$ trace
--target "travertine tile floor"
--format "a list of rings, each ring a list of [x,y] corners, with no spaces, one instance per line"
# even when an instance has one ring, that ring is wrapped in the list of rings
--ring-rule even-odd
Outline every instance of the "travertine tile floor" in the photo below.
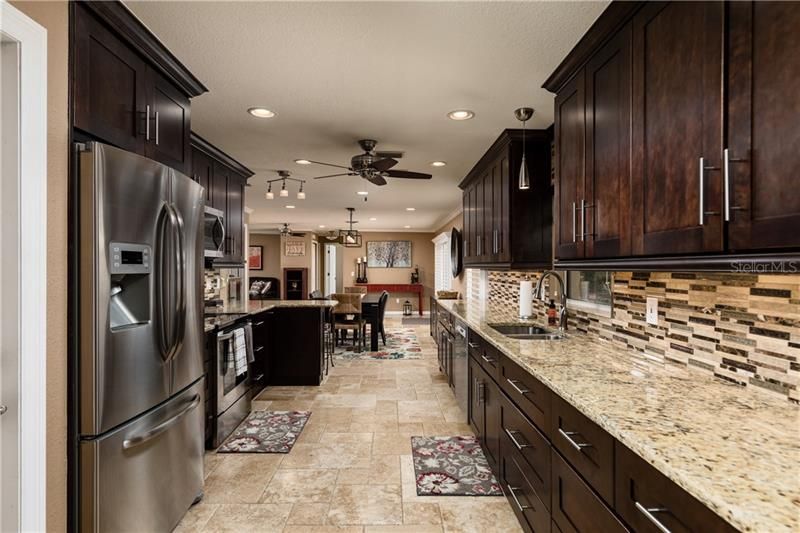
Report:
[[[504,497],[417,497],[410,444],[411,435],[442,435],[473,434],[438,368],[435,346],[426,326],[415,327],[423,352],[423,359],[390,361],[339,361],[321,387],[270,387],[254,404],[253,409],[312,410],[312,416],[290,454],[207,454],[205,499],[190,510],[176,531],[229,532],[407,532],[412,533],[445,532],[517,532],[522,530]],[[387,319],[387,327],[399,326],[399,319]]]

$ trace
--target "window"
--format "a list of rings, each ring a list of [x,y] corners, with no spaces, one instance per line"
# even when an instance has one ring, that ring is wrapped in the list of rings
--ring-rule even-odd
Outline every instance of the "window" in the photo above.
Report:
[[[453,277],[452,270],[450,248],[450,235],[447,233],[442,233],[432,240],[435,248],[434,252],[435,268],[435,291],[446,290],[451,290]]]
[[[564,273],[567,291],[568,305],[591,312],[599,313],[610,316],[612,303],[611,274],[606,271],[570,271]]]

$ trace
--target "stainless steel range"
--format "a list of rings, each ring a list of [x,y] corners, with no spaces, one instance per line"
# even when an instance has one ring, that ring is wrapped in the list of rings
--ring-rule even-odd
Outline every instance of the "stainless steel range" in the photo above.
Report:
[[[202,294],[204,201],[202,188],[188,177],[153,161],[98,142],[78,145],[79,155],[79,344],[77,378],[78,399],[78,509],[79,531],[171,531],[192,503],[202,495],[204,439],[203,299]]]

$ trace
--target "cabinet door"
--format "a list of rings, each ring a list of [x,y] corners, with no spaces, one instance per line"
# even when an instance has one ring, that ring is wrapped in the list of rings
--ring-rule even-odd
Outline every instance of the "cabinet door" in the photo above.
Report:
[[[800,42],[800,4],[793,2],[733,2],[729,4],[730,46],[728,129],[728,169],[729,191],[727,217],[730,221],[728,229],[729,248],[740,251],[800,246],[800,187],[796,186],[800,172],[800,72],[800,56],[796,53]]]
[[[472,234],[473,215],[472,212],[472,187],[467,187],[463,192],[462,196],[463,224],[463,251],[464,263],[467,264],[471,263],[472,259],[471,247],[474,242],[474,238]]]
[[[501,417],[501,397],[499,389],[493,379],[487,379],[484,388],[484,430],[485,432],[484,447],[488,461],[495,472],[498,471],[500,456],[500,439]]]
[[[211,206],[213,166],[212,160],[202,151],[193,148],[191,157],[192,161],[192,179],[199,183],[205,189],[204,194],[205,204]]]
[[[469,411],[468,416],[470,425],[478,438],[483,442],[484,432],[484,408],[483,399],[485,383],[484,374],[479,364],[473,358],[469,357],[468,373],[469,373]]]
[[[584,257],[584,237],[579,234],[577,215],[584,192],[585,133],[586,129],[584,83],[584,72],[582,69],[555,97],[555,136],[556,142],[555,231],[555,253],[557,260]]]
[[[633,255],[653,255],[720,251],[723,247],[721,206],[722,158],[722,86],[724,2],[671,2],[646,4],[633,18],[633,110],[632,211]]]
[[[75,3],[74,94],[74,126],[106,142],[127,150],[143,155],[146,136],[146,65],[142,59],[83,7]]]
[[[478,179],[476,186],[476,247],[476,258],[478,262],[485,262],[488,256],[487,243],[487,233],[491,231],[491,227],[490,212],[489,208],[491,204],[491,184],[486,185],[488,181],[486,173]]]
[[[227,193],[227,204],[226,217],[228,248],[227,252],[230,260],[237,262],[244,262],[244,234],[243,221],[244,199],[244,181],[241,177],[231,171],[228,178]],[[304,282],[303,287],[307,286]]]
[[[586,171],[585,188],[586,204],[579,217],[586,230],[586,257],[610,257],[629,256],[631,252],[630,213],[630,173],[631,111],[630,102],[631,82],[631,26],[627,25],[596,53],[588,63],[585,70],[586,96]]]
[[[492,207],[492,225],[491,242],[493,259],[497,262],[506,262],[511,261],[509,237],[510,210],[509,201],[510,190],[509,179],[509,154],[506,149],[492,165],[492,192],[493,196]]]
[[[150,139],[146,145],[146,155],[150,158],[165,164],[185,174],[190,174],[190,103],[188,98],[159,73],[152,68],[148,68],[148,101],[151,107],[151,132]]]

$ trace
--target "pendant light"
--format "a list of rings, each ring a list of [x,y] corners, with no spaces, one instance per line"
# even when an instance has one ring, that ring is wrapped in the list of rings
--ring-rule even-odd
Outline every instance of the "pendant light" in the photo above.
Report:
[[[526,190],[530,189],[530,178],[527,166],[526,156],[525,131],[526,122],[531,118],[534,112],[534,108],[523,107],[515,110],[514,112],[517,119],[522,122],[522,159],[519,173],[518,186],[518,190]]]
[[[349,216],[349,226],[349,230],[339,230],[339,241],[344,247],[361,248],[362,244],[362,234],[353,228],[353,224],[358,223],[358,221],[354,221],[353,218],[354,208],[348,206]]]

